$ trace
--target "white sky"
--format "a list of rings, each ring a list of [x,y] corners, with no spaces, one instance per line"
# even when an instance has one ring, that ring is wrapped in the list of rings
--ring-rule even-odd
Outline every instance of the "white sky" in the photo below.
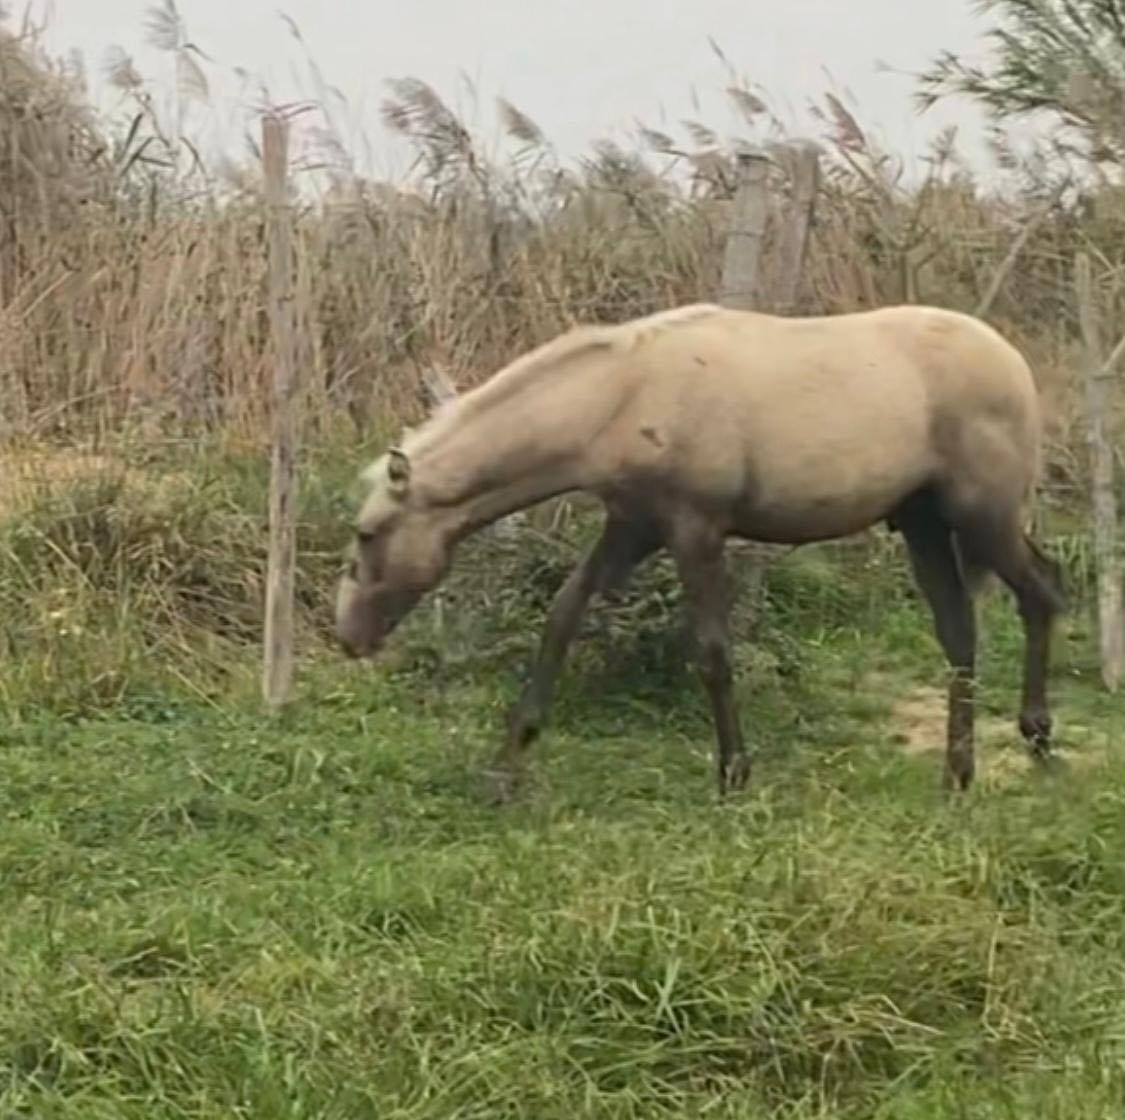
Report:
[[[565,155],[579,154],[596,137],[626,140],[636,119],[682,138],[679,120],[693,116],[726,135],[742,131],[722,92],[727,77],[707,41],[711,35],[740,74],[767,91],[767,99],[792,133],[817,136],[819,127],[806,114],[807,101],[829,89],[855,95],[857,117],[893,152],[910,160],[923,153],[926,141],[944,124],[959,123],[963,149],[976,165],[986,167],[979,113],[972,105],[950,101],[919,117],[909,99],[915,83],[901,74],[878,72],[877,59],[905,72],[921,70],[943,47],[979,59],[986,22],[973,14],[968,0],[507,0],[179,0],[178,6],[192,39],[215,61],[203,68],[220,96],[219,108],[195,116],[192,131],[214,142],[237,143],[239,124],[233,67],[240,66],[265,80],[275,102],[315,96],[302,51],[279,16],[282,11],[294,19],[325,78],[348,98],[351,127],[368,138],[371,173],[392,175],[402,164],[377,114],[388,77],[422,77],[490,138],[495,134],[494,96],[503,94],[531,117]],[[172,61],[144,45],[144,15],[154,0],[32,0],[32,11],[48,18],[47,48],[59,54],[76,49],[83,54],[98,103],[114,103],[103,77],[103,59],[110,44],[123,46],[162,92],[171,86]],[[462,76],[476,84],[478,103],[475,109]]]

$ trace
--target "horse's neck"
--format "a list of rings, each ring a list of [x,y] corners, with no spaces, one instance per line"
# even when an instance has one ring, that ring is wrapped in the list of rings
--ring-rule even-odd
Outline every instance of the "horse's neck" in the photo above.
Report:
[[[560,382],[531,386],[488,407],[469,410],[421,452],[416,468],[428,491],[431,504],[449,517],[456,536],[463,536],[516,511],[580,486],[586,481],[590,434],[611,402],[602,400],[603,394],[591,396],[582,384],[564,385]]]
[[[480,491],[458,505],[452,516],[455,537],[464,537],[509,515],[577,487],[579,471],[555,470],[535,471],[507,483]]]

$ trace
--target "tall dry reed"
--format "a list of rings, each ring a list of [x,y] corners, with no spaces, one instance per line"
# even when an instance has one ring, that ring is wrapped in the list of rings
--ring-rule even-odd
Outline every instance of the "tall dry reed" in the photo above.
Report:
[[[635,151],[600,143],[575,168],[561,164],[539,127],[509,102],[498,106],[509,144],[500,155],[487,154],[465,122],[424,82],[413,78],[391,82],[383,119],[419,157],[409,182],[366,181],[349,170],[345,147],[326,109],[305,135],[317,143],[329,189],[295,197],[301,368],[311,439],[345,424],[357,437],[417,417],[421,369],[439,360],[461,385],[471,384],[533,344],[581,319],[616,319],[715,294],[732,189],[734,144],[698,120],[685,122],[683,139],[641,126]],[[76,77],[49,63],[32,38],[6,33],[0,39],[0,125],[5,233],[0,253],[0,423],[9,440],[139,428],[149,436],[220,429],[257,442],[264,438],[268,366],[264,226],[254,154],[244,167],[204,168],[195,148],[158,116],[129,58],[115,56],[113,78],[135,101],[125,122],[98,122]],[[894,160],[872,142],[853,111],[830,93],[821,102],[824,174],[798,306],[803,312],[836,312],[905,300],[979,309],[1029,352],[1051,404],[1051,466],[1063,483],[1075,484],[1083,458],[1074,440],[1074,319],[1069,291],[1070,260],[1078,244],[1093,252],[1108,305],[1119,309],[1125,198],[1109,186],[1088,194],[1061,188],[1048,164],[1003,153],[1020,189],[994,193],[960,163],[952,134],[938,139],[924,181],[906,185]],[[774,154],[774,212],[767,237],[765,291],[780,264],[776,234],[790,187],[785,137],[765,102],[732,75],[728,93],[745,126],[744,136]],[[206,80],[168,6],[150,32],[175,58],[187,96],[206,97]],[[986,295],[1015,240],[1024,237],[1017,259],[990,300]]]

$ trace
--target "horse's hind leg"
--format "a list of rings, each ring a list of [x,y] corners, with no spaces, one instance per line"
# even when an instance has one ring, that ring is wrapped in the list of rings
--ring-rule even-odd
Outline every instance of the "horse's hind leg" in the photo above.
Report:
[[[1051,631],[1055,618],[1066,609],[1066,600],[1059,566],[1042,552],[1029,537],[1022,536],[1023,552],[1026,557],[1027,570],[1017,592],[1020,613],[1024,624],[1026,647],[1019,728],[1035,755],[1043,756],[1050,749],[1051,723],[1047,693]]]
[[[568,649],[577,633],[582,617],[594,593],[604,593],[622,584],[635,567],[659,548],[661,541],[655,530],[645,524],[624,520],[612,514],[607,517],[601,536],[558,591],[550,609],[534,665],[519,697],[509,712],[507,736],[493,763],[497,773],[496,796],[501,799],[508,794],[518,777],[527,749],[536,739],[548,713]]]
[[[974,564],[988,567],[998,575],[1015,596],[1025,635],[1025,649],[1019,729],[1036,757],[1044,757],[1049,752],[1052,723],[1047,696],[1051,628],[1055,617],[1065,609],[1066,603],[1058,566],[1043,553],[1028,536],[1021,531],[1014,517],[1008,527],[986,525],[958,530],[961,547]]]
[[[750,776],[750,757],[745,748],[734,696],[728,620],[729,608],[727,583],[723,551],[725,538],[716,528],[693,516],[686,516],[674,528],[672,548],[695,635],[698,669],[710,701],[716,737],[719,795],[744,787]]]
[[[972,597],[963,579],[950,528],[929,498],[920,498],[895,512],[895,522],[906,540],[915,578],[931,609],[936,634],[952,671],[948,692],[945,782],[965,790],[971,785],[975,770],[974,745],[974,710],[976,627]]]

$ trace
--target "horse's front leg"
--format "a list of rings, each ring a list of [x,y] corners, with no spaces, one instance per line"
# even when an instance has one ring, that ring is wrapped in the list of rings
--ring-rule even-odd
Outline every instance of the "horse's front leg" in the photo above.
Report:
[[[674,536],[673,553],[684,591],[695,640],[698,670],[710,701],[716,737],[719,795],[746,785],[750,775],[750,757],[745,747],[733,691],[733,674],[729,634],[729,590],[724,558],[724,537],[718,529],[694,517],[678,527]]]
[[[494,760],[494,793],[499,800],[509,797],[522,775],[527,749],[536,739],[548,715],[556,686],[569,647],[577,633],[584,613],[592,596],[620,586],[638,564],[655,552],[660,545],[660,537],[651,527],[611,515],[607,519],[600,538],[558,591],[550,609],[534,665],[518,699],[509,711],[506,740]]]

